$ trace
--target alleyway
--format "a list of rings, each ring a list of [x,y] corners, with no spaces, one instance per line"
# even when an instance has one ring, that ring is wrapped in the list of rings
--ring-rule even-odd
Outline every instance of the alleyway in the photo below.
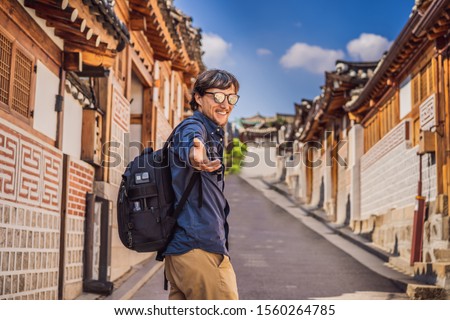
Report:
[[[391,282],[370,270],[315,232],[305,226],[297,219],[270,201],[261,193],[237,176],[230,176],[227,180],[226,191],[232,210],[230,221],[230,247],[232,261],[237,275],[240,299],[303,299],[326,298],[400,299],[407,298]],[[162,290],[162,269],[152,279],[137,292],[133,299],[166,299],[167,293]]]

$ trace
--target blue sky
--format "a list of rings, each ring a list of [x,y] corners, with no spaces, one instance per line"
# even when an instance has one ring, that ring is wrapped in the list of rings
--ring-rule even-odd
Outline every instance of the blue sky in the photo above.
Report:
[[[229,120],[253,115],[258,112],[268,117],[277,113],[294,113],[294,102],[300,102],[302,98],[312,99],[320,93],[320,87],[324,82],[324,70],[334,70],[334,62],[338,59],[353,61],[369,61],[378,60],[383,52],[387,50],[406,24],[414,4],[414,0],[342,0],[317,0],[311,1],[297,0],[264,1],[260,0],[175,0],[174,5],[193,18],[193,26],[202,29],[204,55],[203,60],[208,68],[220,68],[228,70],[236,75],[241,84],[240,99]]]

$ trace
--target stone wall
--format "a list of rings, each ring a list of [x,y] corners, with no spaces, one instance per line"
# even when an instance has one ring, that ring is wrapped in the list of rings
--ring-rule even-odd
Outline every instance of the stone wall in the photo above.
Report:
[[[311,207],[315,207],[320,206],[322,201],[323,206],[324,188],[324,169],[326,165],[326,157],[325,152],[322,156],[320,150],[315,149],[312,162],[314,167],[313,170],[313,183],[311,200],[309,204]]]
[[[405,261],[409,261],[411,248],[413,220],[417,191],[417,185],[419,178],[419,165],[418,146],[412,147],[408,139],[409,135],[408,121],[404,121],[398,125],[361,158],[361,221],[355,221],[354,226],[356,232],[372,233],[372,238],[374,243],[389,252],[400,255]],[[426,197],[427,202],[431,203],[430,214],[434,209],[433,204],[436,198],[436,168],[431,155],[427,154],[422,157],[422,195]]]

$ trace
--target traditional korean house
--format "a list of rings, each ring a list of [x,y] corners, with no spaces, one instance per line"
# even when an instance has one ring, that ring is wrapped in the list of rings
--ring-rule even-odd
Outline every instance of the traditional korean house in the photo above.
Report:
[[[292,192],[303,202],[312,208],[323,208],[330,220],[340,224],[349,222],[349,197],[351,184],[351,173],[348,167],[348,140],[349,119],[343,108],[347,102],[351,100],[371,77],[377,65],[377,62],[353,62],[337,60],[335,72],[325,72],[325,83],[322,88],[322,94],[313,100],[303,100],[301,104],[296,105],[296,114],[295,125],[292,138],[299,139],[294,149],[294,160],[292,172],[293,178],[288,174],[291,185],[299,186]],[[301,180],[296,182],[296,178]]]
[[[85,291],[111,293],[113,283],[134,266],[152,255],[132,253],[118,241],[115,203],[122,173],[128,161],[146,146],[152,146],[166,139],[172,127],[184,117],[192,79],[202,68],[199,30],[191,27],[191,19],[172,6],[172,1],[106,0],[15,0],[0,2],[0,168],[0,299],[73,299]]]
[[[249,117],[240,119],[239,135],[240,141],[247,144],[247,153],[243,167],[242,174],[252,176],[277,175],[277,151],[279,143],[281,128],[284,124],[284,120],[275,116],[271,117],[265,117],[259,114]]]
[[[358,97],[346,104],[345,109],[349,114],[352,139],[350,162],[359,178],[360,184],[354,182],[352,192],[351,223],[355,232],[369,234],[375,245],[396,255],[390,262],[411,273],[414,265],[416,276],[432,284],[436,284],[449,290],[450,284],[448,273],[450,258],[448,197],[449,157],[448,151],[450,132],[448,83],[449,85],[449,48],[450,4],[448,0],[419,1],[407,23]]]

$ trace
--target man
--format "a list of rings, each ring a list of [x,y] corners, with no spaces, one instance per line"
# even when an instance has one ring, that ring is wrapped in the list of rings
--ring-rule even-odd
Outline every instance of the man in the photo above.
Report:
[[[224,129],[230,114],[238,100],[239,83],[233,75],[223,70],[208,70],[199,75],[194,85],[190,105],[195,114],[183,122],[177,129],[170,149],[172,181],[177,200],[179,201],[192,175],[200,173],[199,179],[194,186],[183,209],[178,217],[176,230],[165,252],[165,272],[170,285],[169,299],[238,299],[236,277],[229,258],[228,247],[228,228],[227,219],[229,207],[224,195],[224,166],[222,165]]]

